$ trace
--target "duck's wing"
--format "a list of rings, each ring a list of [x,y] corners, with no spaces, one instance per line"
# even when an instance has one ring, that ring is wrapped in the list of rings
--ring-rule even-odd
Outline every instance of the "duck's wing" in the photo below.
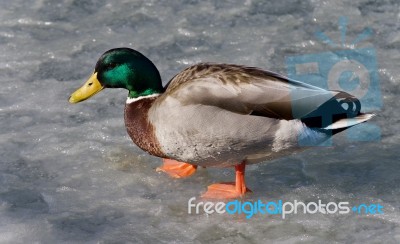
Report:
[[[319,122],[311,119],[306,123],[314,124],[314,127],[324,127],[323,116],[332,116],[332,114],[349,114],[353,117],[358,115],[361,107],[359,101],[354,97],[344,92],[338,91],[329,91],[297,81],[292,80],[278,74],[252,67],[247,67],[235,65],[219,64],[199,64],[188,68],[173,78],[169,83],[166,88],[165,96],[170,96],[180,101],[182,105],[197,104],[209,106],[215,106],[223,109],[242,114],[248,114],[287,120],[296,119],[306,119],[310,117],[320,117]],[[338,120],[344,118],[339,116],[325,125],[326,126]],[[346,111],[342,103],[348,103]]]

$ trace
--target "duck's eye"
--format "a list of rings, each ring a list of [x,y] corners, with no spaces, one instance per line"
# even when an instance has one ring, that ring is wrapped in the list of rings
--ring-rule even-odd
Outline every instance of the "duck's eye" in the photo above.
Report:
[[[110,63],[108,67],[110,68],[108,69],[112,69],[116,67],[118,65],[115,63]]]
[[[90,86],[94,83],[92,82],[87,84],[89,85],[87,86]]]

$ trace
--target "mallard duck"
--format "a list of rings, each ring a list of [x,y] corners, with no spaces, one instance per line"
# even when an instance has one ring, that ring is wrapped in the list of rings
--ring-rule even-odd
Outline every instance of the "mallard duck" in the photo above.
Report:
[[[207,198],[237,198],[250,191],[245,185],[245,168],[247,164],[261,162],[293,153],[323,142],[333,135],[350,127],[368,120],[374,115],[360,112],[361,105],[358,99],[343,91],[329,91],[297,81],[292,80],[281,75],[257,68],[230,64],[200,63],[187,68],[175,76],[163,87],[159,72],[154,64],[140,52],[127,48],[116,48],[105,52],[98,60],[93,73],[86,83],[69,97],[69,102],[77,103],[89,98],[105,88],[124,88],[128,90],[128,96],[125,107],[125,123],[128,133],[135,144],[147,153],[164,159],[164,165],[158,169],[167,173],[174,177],[185,177],[194,173],[197,166],[212,167],[234,167],[236,172],[236,182],[212,184],[203,196]]]

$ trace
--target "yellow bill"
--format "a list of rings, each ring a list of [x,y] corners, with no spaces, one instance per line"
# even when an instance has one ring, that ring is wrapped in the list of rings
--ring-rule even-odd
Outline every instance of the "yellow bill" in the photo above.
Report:
[[[85,100],[91,97],[100,91],[104,88],[100,83],[97,78],[97,72],[96,72],[92,74],[92,75],[85,83],[82,87],[77,90],[70,96],[69,101],[71,103],[77,103]]]

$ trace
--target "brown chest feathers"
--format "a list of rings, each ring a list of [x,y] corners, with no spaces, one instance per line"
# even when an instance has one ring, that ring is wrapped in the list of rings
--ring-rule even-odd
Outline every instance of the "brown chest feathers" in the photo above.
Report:
[[[161,151],[159,143],[155,136],[154,128],[148,120],[148,112],[150,108],[156,97],[150,98],[145,98],[125,105],[125,124],[129,135],[133,141],[138,147],[152,155],[159,157],[165,157],[164,153]]]

